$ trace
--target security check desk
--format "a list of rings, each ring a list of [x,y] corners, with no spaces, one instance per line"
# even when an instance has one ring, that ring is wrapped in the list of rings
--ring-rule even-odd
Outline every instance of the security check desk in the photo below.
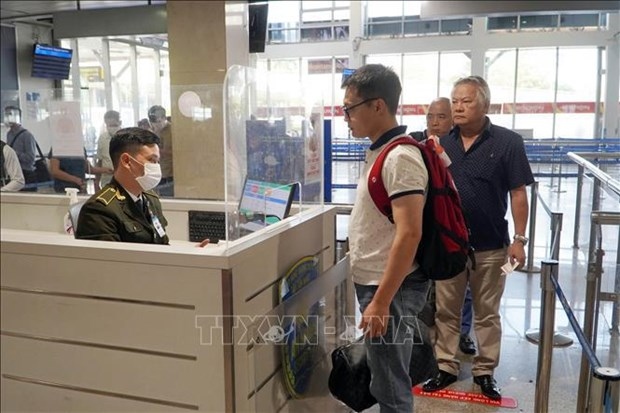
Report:
[[[222,202],[163,199],[162,206],[169,222],[170,246],[79,240],[63,232],[63,219],[68,207],[67,198],[59,195],[3,194],[1,198],[1,378],[3,411],[177,411],[242,412],[277,411],[293,402],[283,382],[281,346],[259,342],[260,326],[251,324],[262,315],[277,314],[279,281],[300,257],[313,256],[318,264],[320,276],[309,286],[320,299],[323,330],[337,330],[335,323],[346,302],[338,295],[347,271],[346,261],[335,264],[335,209],[319,206],[311,207],[284,220],[240,239],[200,248],[188,240],[188,210],[222,210]],[[328,371],[323,360],[313,371],[311,380],[326,384]],[[323,358],[335,344],[323,340],[319,346]],[[295,300],[305,300],[303,291]]]

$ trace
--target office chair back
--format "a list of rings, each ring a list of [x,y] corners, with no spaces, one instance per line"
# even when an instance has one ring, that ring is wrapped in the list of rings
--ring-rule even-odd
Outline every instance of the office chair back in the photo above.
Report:
[[[85,204],[86,200],[84,200],[69,206],[69,214],[73,228],[74,234],[74,236],[77,231],[78,221],[80,211],[83,205]]]

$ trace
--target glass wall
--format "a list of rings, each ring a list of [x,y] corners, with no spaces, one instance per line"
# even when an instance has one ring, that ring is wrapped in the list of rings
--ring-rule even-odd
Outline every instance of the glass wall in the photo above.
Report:
[[[166,35],[145,35],[143,36],[121,36],[106,38],[81,38],[73,40],[67,39],[61,41],[62,47],[75,47],[74,56],[78,56],[79,82],[71,76],[68,81],[63,81],[63,93],[69,93],[73,90],[81,90],[82,99],[87,95],[91,103],[87,117],[84,122],[88,123],[89,133],[87,144],[92,139],[96,147],[96,138],[91,138],[90,135],[98,136],[103,130],[103,115],[108,110],[116,110],[120,112],[124,126],[135,126],[140,119],[147,117],[148,109],[154,105],[161,105],[170,113],[170,76]]]
[[[492,96],[491,118],[493,122],[512,129],[531,130],[534,138],[595,138],[596,95],[598,72],[598,49],[594,47],[573,48],[561,47],[499,50],[490,50],[485,57],[486,65],[485,69]]]

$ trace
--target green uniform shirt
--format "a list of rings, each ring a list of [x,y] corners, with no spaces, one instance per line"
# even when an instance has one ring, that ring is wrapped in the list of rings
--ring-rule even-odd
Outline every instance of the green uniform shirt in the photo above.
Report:
[[[119,183],[112,179],[112,181],[89,199],[82,207],[79,215],[77,228],[75,234],[76,238],[83,239],[158,244],[168,244],[169,240],[167,234],[159,235],[153,223],[156,217],[159,221],[163,229],[167,227],[167,221],[163,215],[160,200],[153,191],[143,192],[143,196],[149,201],[150,213],[155,217],[150,217],[142,211],[127,192]]]

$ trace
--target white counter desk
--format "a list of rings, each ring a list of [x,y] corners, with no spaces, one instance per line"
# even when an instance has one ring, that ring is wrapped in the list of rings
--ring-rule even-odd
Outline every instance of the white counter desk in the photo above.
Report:
[[[351,289],[346,283],[347,262],[335,263],[335,209],[317,206],[237,241],[200,248],[187,241],[187,211],[191,209],[222,209],[221,203],[163,199],[164,212],[169,222],[170,246],[77,240],[63,232],[62,218],[67,210],[67,198],[53,195],[1,194],[1,411],[167,411],[256,412],[295,411],[294,404],[283,385],[281,347],[273,345],[248,345],[244,338],[249,334],[234,321],[237,316],[249,319],[279,311],[278,282],[292,265],[305,256],[317,256],[320,276],[305,289],[321,299],[323,328],[336,333],[342,330],[339,321],[344,313],[351,314]],[[325,355],[335,343],[333,334],[321,341]],[[327,380],[325,369],[318,368],[314,380],[320,384]],[[217,320],[223,324],[210,330],[204,320]],[[338,409],[318,404],[315,411]],[[325,388],[309,397],[325,397]],[[304,301],[303,293],[293,299]]]

